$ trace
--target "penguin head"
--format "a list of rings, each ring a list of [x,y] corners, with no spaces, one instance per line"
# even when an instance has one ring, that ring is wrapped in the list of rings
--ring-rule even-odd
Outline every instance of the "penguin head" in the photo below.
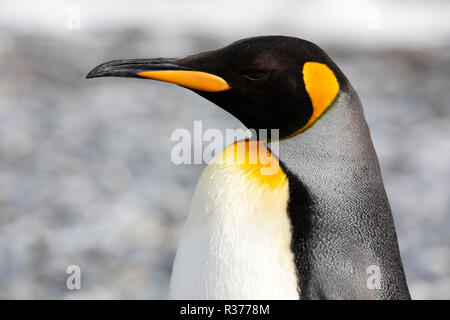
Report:
[[[280,36],[264,36],[240,40],[220,49],[180,58],[167,58],[116,60],[101,64],[88,73],[86,78],[105,77],[132,77],[157,80],[174,83],[194,91],[233,115],[248,128],[258,131],[262,129],[270,130],[279,129],[279,138],[287,138],[307,130],[332,105],[341,90],[346,87],[347,81],[344,75],[323,50],[311,42],[296,38]]]

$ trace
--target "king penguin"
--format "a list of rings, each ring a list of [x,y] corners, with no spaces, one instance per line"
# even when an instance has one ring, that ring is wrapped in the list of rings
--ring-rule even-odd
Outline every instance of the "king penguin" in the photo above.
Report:
[[[251,130],[278,130],[278,155],[271,151],[272,139],[263,139],[257,135],[255,139],[237,141],[227,147],[206,167],[197,185],[173,266],[169,294],[171,299],[410,299],[399,250],[393,218],[382,180],[377,156],[374,149],[359,97],[345,75],[322,49],[309,41],[286,36],[263,36],[240,40],[220,49],[180,58],[168,58],[116,60],[101,64],[88,73],[87,78],[104,77],[129,77],[169,82],[190,89],[230,113]]]

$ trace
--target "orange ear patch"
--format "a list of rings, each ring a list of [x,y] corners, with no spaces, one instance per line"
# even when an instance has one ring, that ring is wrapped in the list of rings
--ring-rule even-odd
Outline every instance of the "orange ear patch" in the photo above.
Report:
[[[306,90],[311,100],[313,108],[313,111],[311,116],[307,123],[300,129],[288,137],[293,136],[309,128],[328,108],[336,97],[339,90],[339,85],[336,77],[334,73],[327,65],[316,62],[306,62],[303,67],[303,77]]]
[[[310,97],[313,107],[313,112],[311,117],[307,123],[302,129],[302,131],[308,127],[319,118],[334,100],[339,90],[339,84],[332,70],[325,64],[314,62],[306,62],[303,67],[303,76],[306,90]]]

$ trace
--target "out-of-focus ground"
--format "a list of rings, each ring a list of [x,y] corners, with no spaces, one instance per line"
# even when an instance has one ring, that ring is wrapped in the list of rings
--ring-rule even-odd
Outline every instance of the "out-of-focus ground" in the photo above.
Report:
[[[380,160],[387,192],[392,206],[407,277],[413,298],[450,298],[450,139],[450,31],[448,19],[443,18],[450,8],[446,1],[371,1],[365,4],[354,1],[299,1],[218,2],[202,0],[193,2],[171,1],[31,1],[0,1],[0,298],[164,298],[167,293],[169,278],[177,244],[195,186],[203,165],[176,166],[170,161],[171,133],[178,128],[193,129],[193,120],[204,120],[204,128],[239,128],[241,124],[218,108],[187,90],[161,83],[134,79],[84,79],[86,73],[97,64],[111,59],[184,55],[220,47],[245,36],[265,34],[284,34],[306,38],[321,45],[344,71],[360,95]],[[78,264],[82,271],[82,290],[66,290],[66,266]],[[81,29],[69,30],[66,22],[74,7],[81,9]]]

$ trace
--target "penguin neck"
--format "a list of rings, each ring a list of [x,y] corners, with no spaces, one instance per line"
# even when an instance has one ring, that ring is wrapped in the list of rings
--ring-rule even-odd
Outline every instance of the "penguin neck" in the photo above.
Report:
[[[356,183],[355,179],[371,180],[383,188],[378,161],[371,139],[369,129],[365,120],[362,107],[357,94],[350,85],[347,92],[341,93],[330,108],[311,128],[296,136],[279,142],[279,157],[284,166],[302,182],[311,192],[320,191],[321,196],[327,196],[326,191],[330,192],[328,196],[336,196],[336,187],[341,186],[346,183],[352,184]],[[351,187],[348,192],[356,192]]]

